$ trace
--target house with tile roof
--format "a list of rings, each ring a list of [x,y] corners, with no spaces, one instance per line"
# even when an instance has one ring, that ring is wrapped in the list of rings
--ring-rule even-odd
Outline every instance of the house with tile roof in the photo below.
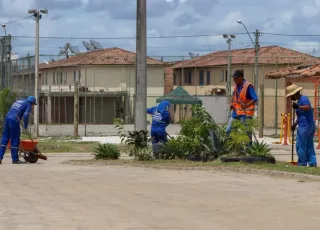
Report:
[[[114,118],[123,118],[128,122],[132,122],[133,116],[136,72],[135,68],[136,54],[126,50],[118,48],[110,48],[101,50],[77,54],[63,59],[39,64],[40,74],[39,78],[40,90],[39,88],[40,96],[40,123],[49,124],[68,124],[73,123],[75,82],[79,81],[79,122],[87,124],[112,124]],[[148,106],[152,106],[156,104],[156,98],[164,94],[164,87],[165,63],[161,61],[147,57],[147,82]],[[12,82],[19,82],[19,78],[15,78]]]
[[[231,50],[231,67],[232,71],[228,75],[228,50],[218,51],[180,62],[172,66],[173,70],[173,89],[181,85],[190,95],[196,95],[201,97],[214,95],[219,96],[225,96],[228,77],[237,69],[242,69],[247,80],[253,83],[254,72],[255,52],[254,48],[247,48],[245,49],[237,49]],[[265,73],[274,71],[281,68],[295,65],[307,62],[312,63],[320,62],[318,58],[313,56],[278,46],[265,46],[260,48],[259,53],[258,72],[259,84],[264,84],[265,105],[268,105],[268,110],[265,116],[265,124],[270,126],[273,125],[273,120],[268,121],[268,117],[274,117],[275,112],[274,107],[276,102],[281,107],[281,101],[275,102],[275,94],[284,96],[285,82],[281,80],[276,82],[272,80],[265,79]],[[311,93],[313,89],[311,84],[305,84],[306,92],[309,88]],[[183,115],[179,114],[179,109],[177,109],[178,113],[176,115],[175,120],[179,120]],[[221,103],[218,105],[210,105],[221,107]],[[275,89],[277,87],[277,93]]]

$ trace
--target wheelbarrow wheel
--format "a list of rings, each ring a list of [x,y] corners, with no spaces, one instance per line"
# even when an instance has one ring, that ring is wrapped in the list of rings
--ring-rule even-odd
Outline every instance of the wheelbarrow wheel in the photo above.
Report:
[[[37,163],[38,159],[38,156],[36,155],[32,152],[24,152],[24,154],[23,158],[24,158],[26,162],[33,163]]]

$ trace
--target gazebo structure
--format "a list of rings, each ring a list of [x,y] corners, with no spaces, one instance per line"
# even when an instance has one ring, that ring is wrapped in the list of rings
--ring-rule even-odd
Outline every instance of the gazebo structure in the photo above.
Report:
[[[317,149],[320,149],[320,134],[319,136],[320,130],[320,91],[320,62],[316,64],[308,64],[308,63],[295,66],[286,68],[280,69],[274,72],[270,72],[264,75],[266,79],[276,79],[285,78],[285,87],[295,83],[304,83],[308,82],[314,84],[314,118],[316,122],[318,128],[316,134],[318,137],[318,145]],[[286,113],[290,113],[292,110],[292,106],[291,99],[287,97],[286,102]]]
[[[180,111],[183,107],[181,105],[192,105],[197,104],[202,105],[202,100],[199,99],[191,95],[185,90],[180,86],[179,86],[167,94],[161,97],[156,99],[157,104],[158,103],[164,100],[168,100],[170,103],[174,105],[174,115],[176,110],[176,105],[180,105]],[[182,111],[180,113],[180,119],[181,121]]]

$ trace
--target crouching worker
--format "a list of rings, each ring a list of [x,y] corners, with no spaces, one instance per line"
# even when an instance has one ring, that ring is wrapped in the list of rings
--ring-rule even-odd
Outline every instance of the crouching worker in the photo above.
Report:
[[[159,144],[167,142],[167,135],[166,128],[170,122],[170,115],[169,111],[170,103],[169,101],[164,100],[157,106],[155,106],[151,108],[147,108],[147,113],[151,115],[152,115],[151,136],[152,140],[153,156],[155,159],[159,159]]]
[[[11,140],[11,155],[13,164],[20,164],[25,162],[19,160],[18,153],[20,141],[20,121],[23,116],[24,125],[24,129],[28,128],[29,115],[34,105],[36,105],[36,97],[30,96],[25,100],[19,100],[14,103],[11,107],[5,118],[4,127],[1,143],[0,152],[0,164],[2,162],[8,142]]]
[[[306,96],[301,94],[300,92],[303,88],[294,84],[286,87],[286,98],[290,97],[293,102],[292,106],[295,111],[297,118],[294,122],[291,129],[293,133],[298,125],[296,143],[296,150],[298,157],[298,166],[306,166],[309,164],[310,167],[317,167],[317,162],[314,144],[313,137],[314,139],[314,134],[316,129],[313,115],[314,111],[311,105],[309,98]]]

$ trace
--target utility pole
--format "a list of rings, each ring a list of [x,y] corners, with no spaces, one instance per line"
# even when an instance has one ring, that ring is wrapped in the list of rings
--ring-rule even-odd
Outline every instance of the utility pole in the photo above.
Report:
[[[39,20],[41,19],[42,15],[40,15],[40,13],[47,14],[48,12],[48,10],[47,9],[43,10],[39,10],[33,9],[28,11],[29,14],[33,14],[33,15],[36,19],[36,35],[35,54],[35,92],[34,92],[37,104],[34,108],[34,133],[35,137],[38,137],[39,135],[39,108],[40,104],[39,97]]]
[[[80,82],[76,81],[74,87],[75,94],[74,95],[74,136],[77,137],[79,136],[79,105],[79,83]]]
[[[256,91],[257,89],[257,93],[259,96],[258,90],[259,92],[259,86],[258,69],[259,51],[260,46],[259,41],[260,33],[258,29],[256,29],[255,34],[255,57],[254,74],[255,72],[254,80],[254,84]],[[259,112],[258,106],[259,108],[259,102],[258,105],[255,106],[255,111],[257,117]]]
[[[232,92],[231,87],[231,63],[232,59],[231,52],[231,47],[232,39],[235,39],[236,36],[232,34],[225,34],[222,36],[226,39],[228,46],[228,72],[227,76],[228,76],[227,80],[227,84],[226,88],[227,94],[226,92],[227,97],[228,105],[230,105]],[[228,119],[229,119],[231,114],[228,112]],[[228,106],[228,111],[229,111],[229,107]]]
[[[137,0],[137,8],[136,31],[136,88],[135,93],[136,97],[135,104],[135,131],[147,130],[147,116],[146,112],[147,104],[147,48],[147,40],[146,33],[147,23],[146,0]]]

